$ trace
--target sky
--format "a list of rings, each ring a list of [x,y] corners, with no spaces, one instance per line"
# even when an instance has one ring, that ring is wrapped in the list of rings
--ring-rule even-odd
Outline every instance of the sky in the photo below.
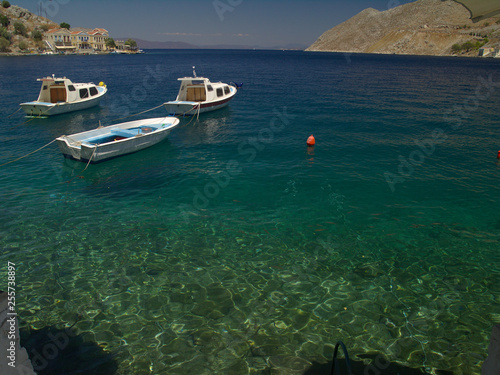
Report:
[[[20,6],[36,14],[42,9],[48,18],[58,23],[67,22],[73,27],[105,28],[114,39],[133,38],[159,42],[172,41],[184,42],[200,46],[226,44],[282,48],[294,44],[309,46],[324,32],[369,7],[383,11],[415,0],[178,0],[24,0],[11,0],[10,4]]]

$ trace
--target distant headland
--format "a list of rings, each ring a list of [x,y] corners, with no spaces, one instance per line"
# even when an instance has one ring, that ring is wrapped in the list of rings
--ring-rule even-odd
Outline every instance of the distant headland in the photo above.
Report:
[[[364,10],[355,16],[323,33],[306,51],[321,51],[355,53],[404,54],[415,55],[428,55],[445,56],[449,55],[466,56],[485,56],[500,57],[500,3],[487,0],[465,1],[441,0],[419,0],[414,2],[398,6],[384,11],[380,11],[370,8]]]

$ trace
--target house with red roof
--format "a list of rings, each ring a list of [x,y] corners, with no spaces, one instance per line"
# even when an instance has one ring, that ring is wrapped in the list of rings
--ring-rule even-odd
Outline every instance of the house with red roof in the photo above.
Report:
[[[70,30],[63,28],[55,28],[44,33],[44,39],[46,43],[54,52],[67,53],[90,53],[103,51],[107,51],[106,41],[109,37],[109,33],[106,29],[100,28],[89,29],[85,28],[71,28]]]

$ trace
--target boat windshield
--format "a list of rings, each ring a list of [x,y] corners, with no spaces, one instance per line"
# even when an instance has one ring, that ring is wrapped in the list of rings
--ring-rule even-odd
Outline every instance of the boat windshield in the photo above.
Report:
[[[204,81],[202,80],[192,80],[191,83],[193,85],[203,85],[204,83]]]

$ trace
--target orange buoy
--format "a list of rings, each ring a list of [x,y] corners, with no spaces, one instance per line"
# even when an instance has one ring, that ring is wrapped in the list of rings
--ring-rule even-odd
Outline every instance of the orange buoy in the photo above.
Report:
[[[315,144],[315,139],[313,135],[310,135],[307,140],[307,142],[306,142],[308,146],[314,146]]]
[[[500,159],[500,151],[498,151],[497,155],[497,159]]]

